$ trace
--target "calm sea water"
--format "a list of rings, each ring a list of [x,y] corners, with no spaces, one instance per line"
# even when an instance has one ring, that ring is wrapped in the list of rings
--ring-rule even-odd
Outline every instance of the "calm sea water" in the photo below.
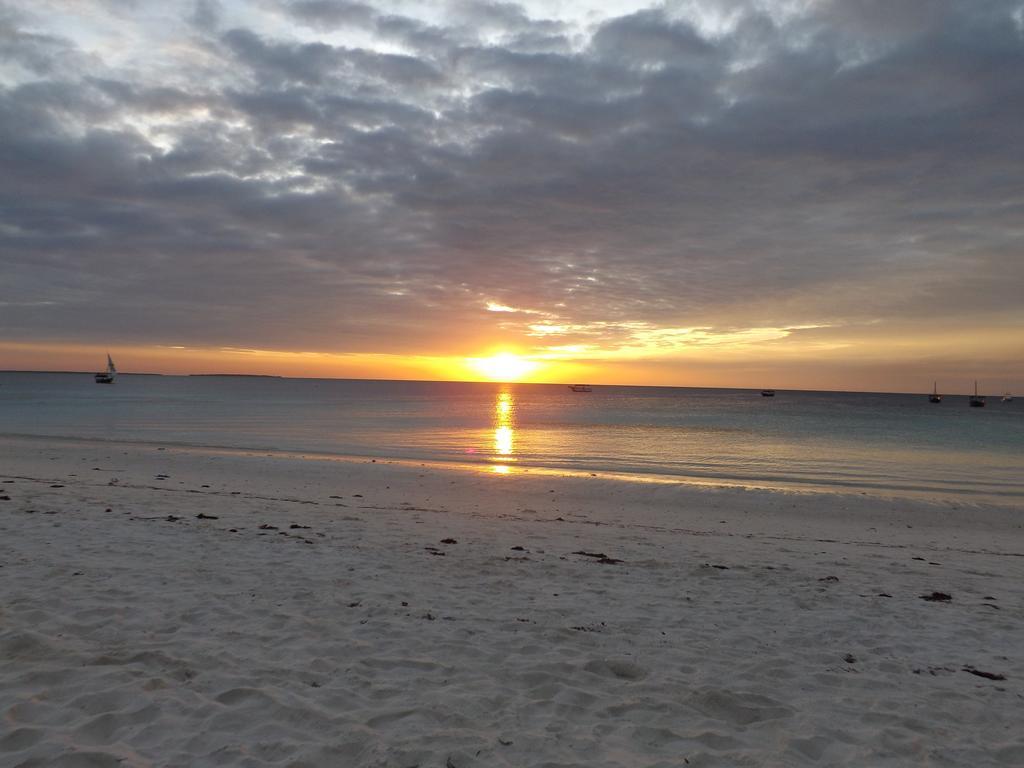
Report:
[[[812,488],[887,494],[913,494],[1024,505],[1024,399],[1004,404],[992,396],[986,409],[969,409],[966,397],[949,396],[938,406],[919,395],[779,391],[774,399],[746,390],[596,386],[591,393],[573,393],[566,386],[216,377],[120,376],[113,386],[95,385],[90,375],[5,373],[0,374],[0,433],[100,439],[476,463],[495,468],[536,467],[638,474],[754,486]]]

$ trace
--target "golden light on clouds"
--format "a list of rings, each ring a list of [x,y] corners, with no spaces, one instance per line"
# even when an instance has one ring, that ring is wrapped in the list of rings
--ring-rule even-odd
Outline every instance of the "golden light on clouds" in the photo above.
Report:
[[[963,328],[956,320],[902,325],[822,323],[785,326],[713,327],[660,326],[646,322],[552,319],[541,324],[528,314],[498,313],[493,324],[482,323],[462,340],[439,337],[417,354],[348,353],[183,344],[178,339],[150,345],[0,342],[0,369],[93,371],[103,368],[108,350],[124,374],[147,372],[171,374],[208,373],[255,374],[303,377],[543,383],[640,384],[679,386],[722,386],[885,391],[926,391],[937,378],[948,392],[968,392],[975,378],[990,379],[992,389],[1020,391],[1018,368],[999,361],[1023,359],[1024,343],[1014,318],[987,317],[983,333],[977,324]],[[511,442],[504,431],[497,436],[504,447]]]

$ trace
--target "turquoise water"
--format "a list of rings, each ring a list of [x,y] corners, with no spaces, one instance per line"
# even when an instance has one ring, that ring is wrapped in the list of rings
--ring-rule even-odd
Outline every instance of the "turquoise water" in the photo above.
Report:
[[[969,409],[966,397],[950,396],[935,406],[922,395],[779,391],[774,399],[746,390],[595,386],[592,393],[573,393],[566,386],[218,377],[121,376],[113,386],[94,384],[91,375],[4,373],[0,375],[0,433],[97,439],[473,463],[492,468],[544,467],[584,471],[625,473],[754,486],[830,489],[894,495],[910,494],[1024,505],[1024,400],[1003,403],[992,397],[985,409]]]

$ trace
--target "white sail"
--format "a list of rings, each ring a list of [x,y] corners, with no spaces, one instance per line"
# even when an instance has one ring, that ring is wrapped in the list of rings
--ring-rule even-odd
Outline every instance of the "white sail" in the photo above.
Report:
[[[107,365],[106,370],[95,374],[95,383],[110,384],[114,382],[117,372],[113,361],[108,352],[107,357]]]

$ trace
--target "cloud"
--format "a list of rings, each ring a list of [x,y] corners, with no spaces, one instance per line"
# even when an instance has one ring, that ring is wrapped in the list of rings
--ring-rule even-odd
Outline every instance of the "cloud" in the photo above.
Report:
[[[858,327],[869,321],[897,329],[951,314],[982,328],[987,318],[1019,311],[1023,147],[1016,137],[1024,118],[1024,43],[1020,2],[919,2],[679,3],[600,15],[543,17],[531,6],[476,1],[438,5],[307,0],[283,3],[196,3],[176,20],[116,9],[81,26],[56,14],[0,13],[0,257],[7,290],[27,305],[0,304],[0,334],[9,339],[103,339],[344,351],[470,353],[485,333],[526,346],[592,344],[613,348],[685,329],[705,329],[704,348],[715,338],[758,338],[763,329],[780,329],[782,345],[802,326]],[[527,311],[486,312],[485,303]]]
[[[286,12],[301,23],[320,29],[332,30],[349,26],[369,27],[378,14],[371,6],[362,3],[343,0],[298,0],[287,4]]]
[[[54,76],[71,71],[75,67],[87,63],[88,57],[78,51],[72,41],[60,35],[30,30],[23,27],[24,16],[0,5],[0,65],[19,68],[35,76]]]
[[[193,12],[190,18],[191,23],[201,30],[214,30],[219,25],[223,11],[221,4],[218,0],[196,0]]]

